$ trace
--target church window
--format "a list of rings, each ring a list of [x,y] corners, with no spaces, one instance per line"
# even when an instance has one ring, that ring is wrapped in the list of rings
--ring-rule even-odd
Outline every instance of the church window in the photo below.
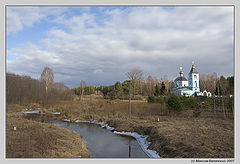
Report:
[[[194,79],[197,79],[197,75],[194,75]]]

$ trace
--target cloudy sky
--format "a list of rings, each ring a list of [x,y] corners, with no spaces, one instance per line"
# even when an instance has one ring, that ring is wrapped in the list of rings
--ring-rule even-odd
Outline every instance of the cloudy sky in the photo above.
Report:
[[[40,7],[7,7],[7,30],[6,28],[7,37],[6,41],[7,47],[7,72],[10,72],[22,75],[28,75],[34,78],[39,78],[45,66],[49,67],[54,71],[55,81],[66,83],[69,87],[78,87],[81,80],[83,80],[89,85],[111,85],[118,81],[123,81],[127,79],[125,73],[134,68],[142,69],[145,77],[150,76],[160,78],[167,74],[169,80],[173,80],[178,76],[179,68],[182,65],[185,76],[190,72],[191,63],[194,59],[196,68],[200,74],[209,74],[215,72],[219,75],[229,76],[233,74],[233,64],[234,60],[233,47],[233,31],[233,7],[208,6],[188,7],[163,7],[157,6],[153,7],[127,7],[119,6],[112,7],[108,6],[102,7],[97,6],[93,7],[84,6],[80,7]]]

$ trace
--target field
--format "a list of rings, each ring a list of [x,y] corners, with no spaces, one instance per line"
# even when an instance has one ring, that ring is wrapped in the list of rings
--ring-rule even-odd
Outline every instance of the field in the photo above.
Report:
[[[20,111],[26,108],[37,109],[35,108],[40,108],[41,112],[49,114],[53,112],[60,112],[60,116],[54,116],[60,119],[66,118],[72,121],[79,120],[94,120],[103,121],[116,128],[117,131],[132,131],[145,135],[149,135],[148,140],[152,142],[149,148],[159,152],[160,156],[164,158],[234,158],[234,122],[233,117],[224,118],[221,109],[217,110],[214,112],[210,109],[202,110],[200,117],[193,117],[193,110],[186,110],[179,114],[173,113],[167,110],[166,109],[164,104],[156,104],[158,103],[151,104],[144,102],[138,102],[136,101],[132,103],[132,118],[129,120],[128,103],[118,100],[113,101],[96,98],[90,97],[92,98],[86,98],[81,101],[55,101],[43,106],[39,104],[31,104],[24,106],[9,105],[6,112],[10,113]]]
[[[54,126],[50,124],[38,122],[30,120],[24,118],[22,114],[8,113],[6,117],[6,158],[81,158],[85,158],[90,157],[85,143],[80,135],[67,129]]]

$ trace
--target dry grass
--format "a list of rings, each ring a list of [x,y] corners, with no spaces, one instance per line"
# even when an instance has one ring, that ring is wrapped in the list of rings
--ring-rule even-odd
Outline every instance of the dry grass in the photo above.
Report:
[[[234,145],[233,122],[230,120],[215,120],[203,118],[194,118],[190,119],[186,118],[175,118],[163,117],[159,122],[155,122],[147,121],[142,126],[142,121],[136,121],[132,123],[134,131],[150,135],[151,137],[152,144],[150,148],[152,148],[156,150],[160,153],[162,157],[168,157],[199,158],[229,158],[234,157]],[[146,127],[144,131],[142,131],[142,127]]]
[[[81,136],[67,129],[54,126],[50,124],[37,122],[35,121],[25,119],[19,114],[7,114],[6,131],[6,158],[77,158],[78,156],[85,157],[89,157],[88,151],[86,146]],[[16,130],[13,128],[16,127]]]
[[[176,158],[234,158],[234,124],[233,119],[224,119],[221,112],[219,110],[217,115],[210,111],[203,111],[200,117],[197,118],[193,117],[193,111],[191,110],[184,111],[182,114],[178,115],[169,114],[164,105],[158,104],[150,104],[142,102],[136,102],[132,103],[132,119],[128,119],[128,103],[126,102],[105,100],[101,99],[91,99],[93,100],[77,101],[63,101],[53,102],[44,107],[40,107],[42,111],[50,113],[53,112],[61,112],[60,118],[67,118],[73,121],[78,119],[83,120],[94,120],[103,121],[115,127],[117,131],[134,131],[145,135],[149,135],[149,139],[152,143],[149,148],[159,151],[161,157]],[[158,117],[160,121],[156,121]]]

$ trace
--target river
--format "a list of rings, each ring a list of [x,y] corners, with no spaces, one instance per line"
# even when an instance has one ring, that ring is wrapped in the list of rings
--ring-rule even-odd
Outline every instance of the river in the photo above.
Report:
[[[149,158],[144,152],[141,147],[138,143],[135,138],[132,137],[119,135],[112,132],[95,124],[81,123],[75,123],[65,122],[53,119],[46,119],[44,118],[40,120],[46,122],[62,127],[66,128],[70,130],[74,131],[82,136],[87,145],[90,156],[90,158]],[[40,119],[39,117],[38,120]]]

